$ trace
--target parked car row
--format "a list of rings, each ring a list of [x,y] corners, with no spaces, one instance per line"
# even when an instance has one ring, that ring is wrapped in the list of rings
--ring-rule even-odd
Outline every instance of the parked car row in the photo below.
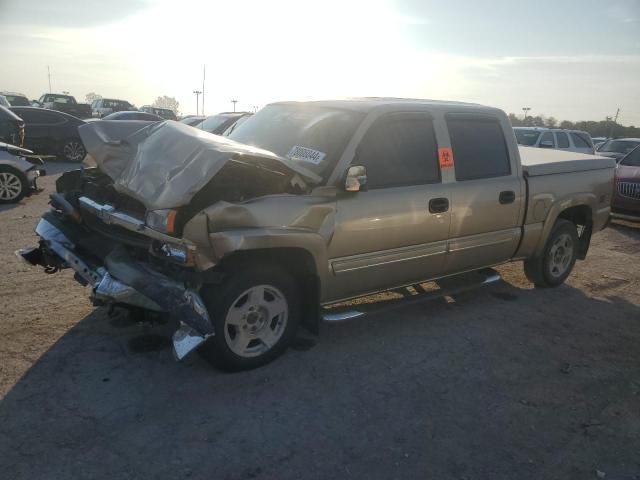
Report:
[[[595,152],[594,144],[589,133],[577,130],[553,129],[538,127],[513,127],[519,145],[542,148],[547,148],[591,154]]]

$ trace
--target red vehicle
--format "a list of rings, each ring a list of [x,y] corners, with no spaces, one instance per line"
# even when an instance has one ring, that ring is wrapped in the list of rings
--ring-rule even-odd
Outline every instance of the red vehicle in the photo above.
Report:
[[[621,159],[616,170],[615,192],[612,207],[612,215],[617,218],[636,221],[640,221],[640,146],[637,147]]]

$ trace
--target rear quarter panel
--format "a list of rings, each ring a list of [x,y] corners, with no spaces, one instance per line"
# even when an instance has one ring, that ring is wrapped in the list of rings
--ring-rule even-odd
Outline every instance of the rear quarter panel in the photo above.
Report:
[[[606,226],[611,211],[614,183],[614,168],[602,169],[556,174],[527,177],[528,189],[528,205],[524,225],[524,237],[517,254],[517,258],[526,258],[541,252],[553,226],[561,212],[571,207],[585,205],[591,209],[591,215],[594,233],[602,229]]]

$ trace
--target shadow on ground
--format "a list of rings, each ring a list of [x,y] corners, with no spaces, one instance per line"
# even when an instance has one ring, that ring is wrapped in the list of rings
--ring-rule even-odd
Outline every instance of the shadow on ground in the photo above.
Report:
[[[14,479],[109,478],[325,479],[329,478],[540,479],[596,479],[596,470],[606,473],[606,479],[632,479],[640,473],[640,308],[620,298],[593,299],[566,285],[554,290],[526,290],[504,283],[441,300],[407,307],[347,323],[324,326],[314,348],[291,350],[271,365],[249,372],[226,374],[213,369],[196,355],[181,363],[174,362],[170,350],[160,346],[135,353],[130,342],[143,331],[124,319],[109,319],[103,309],[95,310],[57,341],[16,384],[0,405],[0,471]],[[154,334],[169,334],[171,324],[156,328]]]

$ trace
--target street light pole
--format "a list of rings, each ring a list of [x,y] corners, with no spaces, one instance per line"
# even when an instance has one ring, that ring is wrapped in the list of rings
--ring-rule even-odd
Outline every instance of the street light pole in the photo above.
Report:
[[[531,107],[523,107],[522,109],[524,112],[524,117],[523,121],[525,121],[526,122],[528,111],[532,110],[531,109]]]
[[[199,95],[203,92],[199,90],[194,90],[193,92],[196,96],[196,115],[199,115]]]
[[[238,101],[234,99],[232,99],[231,102],[233,105],[233,112],[237,111],[236,110],[236,104]]]

